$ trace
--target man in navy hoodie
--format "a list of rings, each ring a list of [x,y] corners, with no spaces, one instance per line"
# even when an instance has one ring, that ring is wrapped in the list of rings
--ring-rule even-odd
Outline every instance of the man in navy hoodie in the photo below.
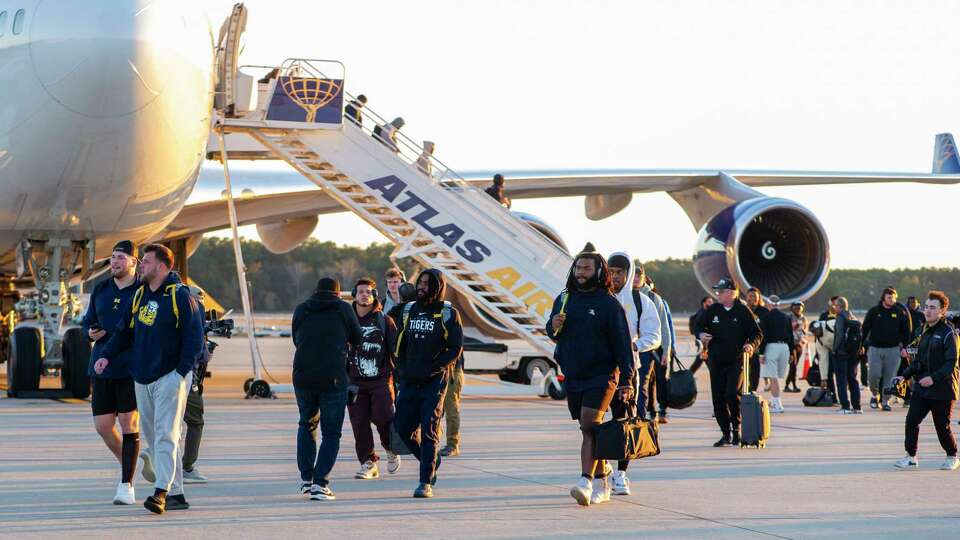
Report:
[[[633,384],[636,368],[632,350],[631,335],[623,308],[617,298],[611,294],[611,279],[605,259],[597,253],[581,253],[575,259],[567,280],[566,290],[556,298],[546,328],[547,335],[557,343],[555,357],[564,373],[568,408],[572,419],[579,421],[582,438],[580,454],[582,477],[569,493],[583,506],[591,505],[594,477],[606,477],[603,462],[595,458],[594,430],[601,422],[616,393],[621,401],[630,402],[634,397]]]
[[[94,365],[95,372],[100,375],[113,363],[123,363],[122,352],[132,349],[127,367],[133,376],[142,429],[153,456],[156,477],[154,494],[144,501],[144,507],[154,513],[189,508],[183,492],[182,451],[179,444],[187,394],[191,384],[193,365],[203,345],[203,338],[198,319],[202,317],[195,299],[172,271],[174,257],[172,251],[162,245],[152,244],[145,248],[141,266],[142,285],[135,291],[132,301]]]
[[[459,314],[449,303],[443,300],[446,288],[442,274],[438,270],[429,269],[422,272],[416,280],[417,300],[404,305],[401,313],[396,355],[400,378],[394,421],[397,433],[420,463],[420,483],[413,495],[418,498],[433,498],[432,486],[436,483],[440,459],[438,455],[439,427],[448,380],[448,372],[461,355],[463,347],[463,333]],[[422,440],[418,443],[413,437],[419,425]]]

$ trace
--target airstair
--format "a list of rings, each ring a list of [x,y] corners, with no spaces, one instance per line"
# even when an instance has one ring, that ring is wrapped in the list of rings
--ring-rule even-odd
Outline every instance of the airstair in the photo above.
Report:
[[[252,88],[240,101],[249,100],[246,107],[234,100],[217,111],[216,126],[224,157],[281,159],[388,238],[397,247],[391,257],[412,257],[424,266],[441,270],[448,284],[476,304],[484,312],[545,355],[551,358],[554,346],[543,330],[555,296],[563,289],[572,258],[565,251],[510,212],[482,190],[473,187],[445,165],[401,133],[388,141],[374,135],[374,127],[388,122],[364,106],[360,125],[342,114],[342,107],[354,97],[342,91],[344,77],[330,78],[323,73],[340,65],[326,61],[290,59],[255,86],[253,79],[238,71],[238,88]],[[279,118],[273,109],[283,106],[289,112],[291,103],[301,106],[304,118],[291,121],[289,116]],[[337,108],[334,117],[317,110],[317,102],[327,99]]]

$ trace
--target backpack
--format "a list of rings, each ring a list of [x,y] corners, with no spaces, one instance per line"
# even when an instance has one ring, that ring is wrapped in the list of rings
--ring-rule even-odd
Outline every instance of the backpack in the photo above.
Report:
[[[642,317],[643,309],[642,301],[640,297],[641,294],[639,290],[633,288],[632,294],[636,309],[637,313],[638,321],[638,326],[637,330],[639,334],[639,322]]]
[[[405,304],[403,309],[402,326],[397,337],[394,356],[399,357],[402,339],[408,324],[409,315],[415,302],[412,301]],[[446,324],[452,317],[452,304],[448,301],[443,301],[443,305],[440,314],[433,316],[440,318],[445,340],[448,334]],[[382,321],[384,325],[386,322]]]
[[[845,320],[843,342],[843,351],[850,355],[856,355],[861,347],[861,334],[862,324],[859,320],[851,319]]]

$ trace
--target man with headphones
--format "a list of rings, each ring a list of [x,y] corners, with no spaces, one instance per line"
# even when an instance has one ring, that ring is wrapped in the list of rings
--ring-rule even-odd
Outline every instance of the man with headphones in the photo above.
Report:
[[[546,328],[547,335],[557,343],[555,358],[564,372],[568,407],[572,418],[579,421],[582,438],[580,453],[582,477],[569,493],[582,506],[609,499],[609,487],[603,462],[595,458],[594,430],[601,422],[615,395],[625,402],[631,400],[634,393],[632,383],[636,370],[631,341],[631,334],[624,311],[618,299],[611,293],[612,285],[606,261],[600,254],[584,252],[576,257],[568,276],[566,288],[555,300]],[[595,476],[605,497],[593,498]]]
[[[385,274],[385,279],[387,290],[382,300],[383,312],[389,314],[396,305],[403,303],[399,289],[402,284],[406,282],[406,278],[403,271],[396,267],[391,267]]]
[[[382,445],[388,457],[388,473],[395,474],[401,465],[401,457],[390,450],[391,425],[394,413],[393,349],[395,345],[397,331],[394,321],[383,313],[377,295],[376,282],[371,278],[360,278],[352,289],[353,305],[362,333],[360,345],[352,347],[348,355],[348,373],[351,385],[356,386],[356,398],[348,404],[348,411],[354,435],[357,456],[362,466],[355,475],[356,479],[368,480],[379,477],[378,456],[375,451],[371,422],[375,425]]]

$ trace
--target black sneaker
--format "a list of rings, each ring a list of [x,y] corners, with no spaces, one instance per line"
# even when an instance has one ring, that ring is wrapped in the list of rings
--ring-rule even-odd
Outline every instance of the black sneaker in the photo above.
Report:
[[[413,494],[413,498],[433,498],[433,493],[431,484],[425,484],[421,483],[416,489]]]
[[[870,408],[872,409],[876,409],[880,406],[879,405],[877,398],[873,397],[870,400]]]
[[[730,446],[731,444],[731,440],[729,435],[724,434],[718,441],[713,444],[714,447],[719,447]]]
[[[454,457],[459,456],[460,452],[458,446],[447,445],[439,451],[439,455],[445,457]]]
[[[166,497],[159,496],[155,494],[147,497],[144,501],[143,506],[148,510],[156,514],[163,514],[165,510]]]
[[[883,411],[888,412],[892,411],[892,407],[888,404],[883,404],[882,409]]]
[[[180,510],[184,510],[189,509],[190,505],[185,498],[185,495],[181,494],[179,495],[171,495],[166,498],[165,507],[166,511]]]
[[[732,433],[731,441],[731,445],[734,446],[739,446],[741,442],[741,438],[740,435],[739,430],[734,430]]]

